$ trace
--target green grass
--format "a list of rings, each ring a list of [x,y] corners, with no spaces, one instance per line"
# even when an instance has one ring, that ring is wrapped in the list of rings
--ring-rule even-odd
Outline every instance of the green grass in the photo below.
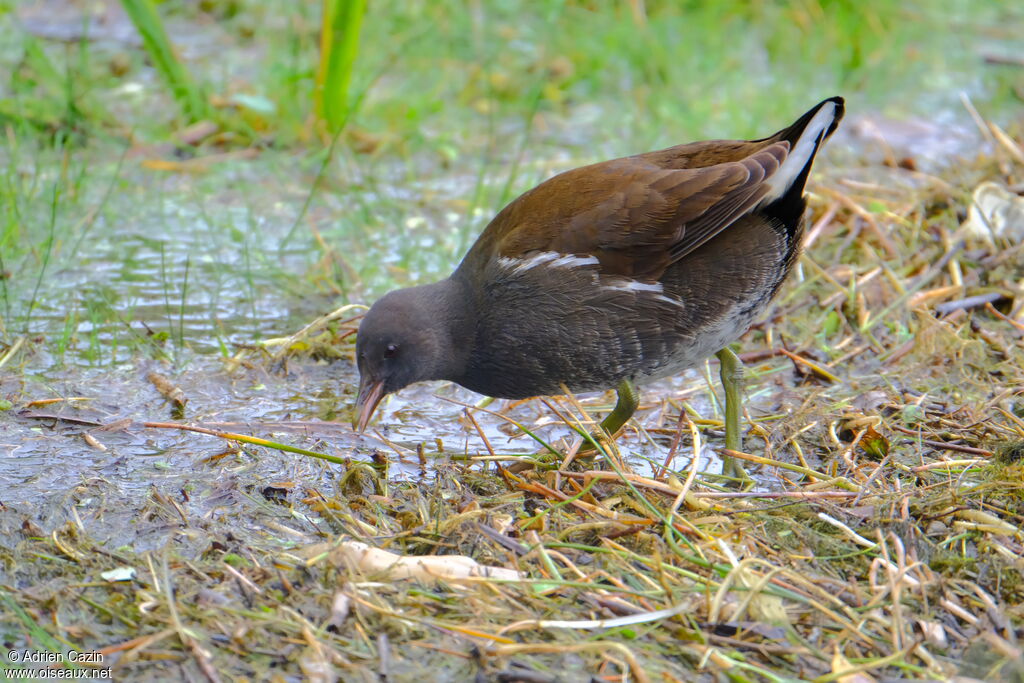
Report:
[[[166,32],[156,6],[153,0],[122,0],[121,5],[132,21],[156,69],[171,90],[185,117],[191,123],[210,116],[210,107],[205,93],[202,88],[196,86],[186,67],[179,58]]]
[[[175,108],[153,107],[165,88],[193,118],[205,113],[204,90],[231,105],[221,112],[255,135],[291,143],[310,139],[309,122],[321,81],[332,125],[338,125],[355,102],[354,125],[385,137],[385,148],[402,154],[427,148],[450,157],[469,152],[464,143],[538,108],[545,115],[574,115],[575,135],[599,139],[612,133],[621,144],[667,144],[685,136],[758,134],[766,117],[787,117],[828,93],[843,92],[868,105],[905,113],[924,113],[937,98],[954,105],[959,89],[975,90],[974,96],[1004,98],[1009,90],[997,68],[980,80],[980,50],[991,43],[1011,45],[1021,11],[998,2],[897,2],[893,0],[794,0],[786,2],[651,2],[643,19],[633,15],[630,2],[605,6],[555,0],[488,3],[477,12],[458,4],[404,3],[365,11],[362,50],[358,46],[360,3],[339,1],[333,32],[342,34],[318,81],[317,66],[321,58],[321,22],[316,6],[278,2],[237,2],[232,13],[207,13],[184,3],[164,2],[156,16],[150,3],[131,0],[125,4],[142,33],[145,50],[81,42],[72,51],[26,34],[10,43],[12,105],[34,103],[55,126],[62,112],[78,109],[91,125],[138,126],[140,133],[164,140],[177,119]],[[151,117],[143,116],[146,107],[114,120],[82,104],[105,101],[110,90],[149,71],[142,62],[149,55],[161,80],[146,85]],[[217,30],[206,29],[218,46],[192,50],[191,59],[175,60],[174,39],[190,44],[188,29],[201,33],[214,22]],[[112,74],[112,63],[128,64],[126,73]]]
[[[1024,11],[997,1],[791,0],[786,2],[647,2],[644,15],[634,14],[634,5],[544,0],[473,5],[417,2],[367,5],[361,26],[350,17],[334,26],[346,36],[320,79],[321,23],[319,5],[250,0],[227,3],[127,2],[134,23],[147,27],[137,45],[107,39],[101,27],[65,18],[75,41],[55,41],[20,25],[32,5],[0,1],[0,310],[3,342],[27,332],[52,336],[71,354],[77,345],[65,311],[101,311],[85,303],[101,285],[119,293],[121,313],[163,301],[163,291],[191,297],[179,302],[179,315],[143,319],[174,346],[216,349],[264,333],[274,307],[302,301],[298,316],[328,309],[336,298],[370,299],[384,289],[445,275],[499,206],[555,169],[709,136],[745,137],[768,134],[826,95],[847,95],[852,115],[879,110],[896,116],[963,118],[957,94],[966,90],[987,116],[1020,105],[1013,90],[1020,76],[1012,68],[983,66],[981,52],[1012,46]],[[176,161],[251,148],[261,150],[256,161],[228,161],[196,175],[145,170],[142,160]],[[211,115],[220,132],[192,145],[176,142],[183,121]],[[325,145],[316,126],[318,83],[327,83],[331,126],[341,130],[334,143]],[[112,312],[100,325],[126,345],[137,346],[140,327],[135,332]],[[135,249],[141,267],[116,269],[109,265],[135,238],[151,247]],[[97,271],[96,280],[83,284],[63,275],[69,271]],[[186,308],[210,324],[187,329]],[[182,289],[185,264],[190,263],[190,292]],[[152,289],[139,285],[146,276],[159,280]]]
[[[318,118],[326,125],[325,133],[330,137],[340,132],[349,118],[352,108],[350,100],[350,85],[359,47],[359,36],[366,8],[366,0],[325,0],[323,7],[324,16],[321,21],[320,61],[315,83],[315,97]]]

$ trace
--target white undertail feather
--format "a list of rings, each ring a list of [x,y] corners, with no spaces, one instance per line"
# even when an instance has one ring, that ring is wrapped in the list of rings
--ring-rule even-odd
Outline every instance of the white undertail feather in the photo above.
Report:
[[[783,197],[811,159],[826,133],[835,120],[837,107],[836,103],[830,101],[825,103],[813,117],[804,130],[780,167],[765,183],[771,188],[761,201],[762,205]]]

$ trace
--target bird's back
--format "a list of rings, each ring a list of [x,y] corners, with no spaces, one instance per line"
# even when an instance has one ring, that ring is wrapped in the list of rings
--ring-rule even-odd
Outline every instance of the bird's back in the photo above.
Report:
[[[482,393],[513,398],[558,392],[562,383],[577,391],[607,388],[625,378],[640,380],[664,376],[685,369],[737,338],[763,312],[792,267],[799,251],[805,205],[803,190],[815,154],[843,116],[843,100],[834,97],[817,105],[791,126],[763,140],[698,142],[587,166],[559,174],[519,197],[494,218],[452,277],[474,283],[480,320],[466,375],[455,380]]]

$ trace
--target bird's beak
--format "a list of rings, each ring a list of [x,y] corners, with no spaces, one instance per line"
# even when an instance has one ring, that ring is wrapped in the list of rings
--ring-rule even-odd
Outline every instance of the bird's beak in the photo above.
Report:
[[[384,381],[373,381],[363,376],[360,383],[356,407],[357,418],[353,421],[353,427],[360,433],[364,431],[374,412],[384,395]]]

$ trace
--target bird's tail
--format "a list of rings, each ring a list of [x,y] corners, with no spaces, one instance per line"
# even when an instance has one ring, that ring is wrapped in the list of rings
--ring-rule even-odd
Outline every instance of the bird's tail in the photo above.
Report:
[[[844,100],[840,97],[832,97],[821,102],[806,113],[790,126],[767,139],[774,141],[787,141],[790,145],[790,151],[780,167],[766,182],[771,188],[762,201],[767,204],[793,194],[801,197],[807,177],[815,156],[821,145],[836,129],[844,114]]]

